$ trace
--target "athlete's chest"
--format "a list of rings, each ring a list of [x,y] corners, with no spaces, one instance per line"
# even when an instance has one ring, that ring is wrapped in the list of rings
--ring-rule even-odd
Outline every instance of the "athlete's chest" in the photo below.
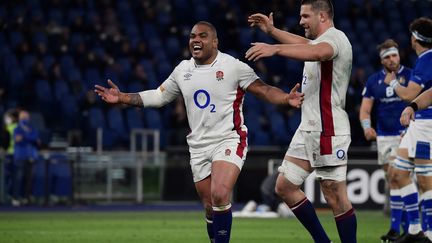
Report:
[[[204,90],[212,94],[217,95],[221,95],[226,94],[232,91],[237,89],[238,83],[236,75],[230,68],[210,68],[205,70],[200,70],[189,72],[182,72],[179,84],[179,86],[184,96],[185,95],[189,95],[194,93],[199,90]]]
[[[181,77],[179,84],[180,89],[187,105],[195,105],[200,108],[204,108],[213,104],[227,103],[234,99],[239,84],[238,82],[236,73],[230,68],[209,68],[205,70],[198,70],[180,73]]]

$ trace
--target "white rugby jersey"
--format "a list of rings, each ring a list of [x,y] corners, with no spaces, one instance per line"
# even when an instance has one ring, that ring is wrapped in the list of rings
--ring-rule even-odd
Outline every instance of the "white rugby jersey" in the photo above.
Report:
[[[348,39],[344,33],[332,27],[316,39],[310,42],[314,44],[325,42],[332,46],[334,54],[331,60],[321,62],[317,61],[313,62],[305,62],[303,72],[302,91],[305,95],[302,107],[302,113],[301,122],[299,129],[305,131],[315,131],[322,132],[322,136],[345,135],[350,135],[350,126],[348,116],[344,109],[345,107],[346,95],[350,77],[352,65],[352,48]]]
[[[242,109],[245,91],[250,84],[259,78],[253,70],[246,64],[225,53],[219,52],[213,63],[208,65],[196,65],[193,58],[181,62],[162,85],[168,95],[174,99],[177,95],[182,94],[185,103],[189,126],[191,131],[187,138],[190,152],[204,152],[207,145],[216,145],[224,140],[231,139],[238,139],[239,146],[236,152],[241,157],[243,157],[243,151],[247,144],[247,130],[244,121]]]

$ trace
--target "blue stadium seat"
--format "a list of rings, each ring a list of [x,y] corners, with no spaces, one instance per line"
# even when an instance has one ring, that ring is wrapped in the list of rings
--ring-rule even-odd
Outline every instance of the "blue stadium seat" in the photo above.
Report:
[[[261,146],[267,146],[272,145],[271,139],[269,133],[262,130],[263,129],[257,129],[259,130],[250,131],[253,132],[249,134],[252,134],[251,138],[252,138],[249,143],[250,145]]]
[[[99,71],[95,68],[89,68],[84,71],[84,82],[86,86],[87,89],[92,87],[95,85],[93,84],[98,84],[102,82],[103,79],[102,78]],[[113,80],[115,80],[114,78]]]
[[[142,82],[138,81],[134,81],[132,82],[128,85],[127,92],[134,93],[143,91],[145,88],[144,84]]]
[[[196,5],[195,6],[195,12],[194,16],[196,20],[205,20],[210,19],[210,15],[207,6],[202,2],[201,2]]]
[[[24,38],[23,34],[19,31],[11,31],[9,35],[9,44],[10,44],[12,48],[16,48],[16,47],[24,42]]]
[[[64,74],[69,73],[67,72],[75,67],[75,62],[72,56],[68,55],[63,55],[60,59],[60,64],[61,72]]]
[[[54,106],[54,102],[52,90],[50,85],[48,81],[46,80],[37,80],[35,85],[35,89],[37,105],[38,110],[41,111],[44,116],[50,119],[51,118],[55,116],[53,112],[52,113]]]
[[[289,144],[291,138],[285,125],[285,122],[283,116],[278,112],[272,112],[269,119],[273,141],[277,144]]]
[[[28,54],[23,57],[21,61],[23,63],[21,63],[24,73],[26,76],[30,74],[32,70],[34,63],[35,65],[36,60],[35,56],[30,54]]]
[[[299,125],[301,120],[301,110],[297,109],[298,110],[293,110],[285,121],[286,121],[286,126],[291,137],[293,136]]]
[[[106,123],[105,117],[104,113],[101,108],[97,107],[91,107],[88,114],[88,124],[90,129],[94,131],[98,128],[103,128],[103,129],[107,128]]]
[[[108,128],[119,137],[122,141],[123,142],[127,142],[129,138],[128,132],[127,130],[122,111],[117,107],[113,107],[108,110],[107,115]]]
[[[25,83],[25,77],[24,73],[21,68],[17,67],[15,67],[13,68],[8,70],[9,74],[9,82],[11,86],[11,88],[16,89],[22,89],[22,88]],[[19,90],[13,90],[10,92],[16,92]]]
[[[74,95],[67,93],[69,94],[64,94],[59,102],[62,113],[62,125],[67,129],[76,129],[80,127],[81,120],[80,119],[81,114],[79,112],[79,108],[77,103],[77,99]]]
[[[61,101],[65,96],[69,95],[70,92],[68,84],[65,81],[61,80],[58,80],[54,81],[54,93],[55,98],[57,101]]]
[[[63,12],[58,9],[50,9],[48,14],[48,18],[50,22],[55,23],[61,26],[62,24],[63,26],[64,21]]]
[[[126,110],[127,124],[130,130],[135,129],[141,129],[145,127],[144,120],[144,114],[142,110],[143,109],[135,108],[130,108]]]
[[[253,41],[252,35],[254,30],[249,27],[242,27],[244,28],[240,28],[239,33],[239,41],[241,45],[242,49],[246,50],[250,48],[251,44]]]
[[[54,153],[49,156],[49,165],[50,169],[49,170],[51,190],[49,191],[54,195],[60,197],[72,197],[72,168],[70,163],[66,155],[58,153]]]
[[[118,59],[117,62],[120,66],[121,68],[120,75],[122,80],[128,80],[132,71],[132,67],[130,62],[128,58],[124,57]]]
[[[181,53],[182,49],[180,44],[177,38],[175,37],[168,37],[165,42],[165,46],[167,53],[168,56],[171,60],[177,57]]]
[[[172,71],[172,68],[169,62],[165,62],[160,62],[158,65],[158,80],[166,80],[164,79],[168,78]],[[156,88],[160,85],[159,84],[155,87],[148,87],[151,88]]]
[[[42,60],[44,64],[45,70],[50,70],[56,61],[56,59],[51,55],[46,55],[42,57]]]
[[[43,44],[43,45],[47,46],[48,42],[48,38],[46,37],[45,33],[41,32],[38,32],[33,35],[32,36],[32,42],[35,47],[39,45],[39,44]]]
[[[33,164],[32,173],[32,195],[36,198],[40,199],[45,197],[49,192],[49,186],[50,186],[48,178],[49,170],[49,168],[44,159],[40,156]]]

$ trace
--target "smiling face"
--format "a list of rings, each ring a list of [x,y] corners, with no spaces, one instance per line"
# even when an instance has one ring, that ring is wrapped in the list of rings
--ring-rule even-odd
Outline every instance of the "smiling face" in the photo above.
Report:
[[[207,25],[203,24],[196,24],[192,29],[190,34],[189,45],[189,49],[192,56],[197,64],[200,65],[209,64],[213,62],[217,55],[218,49],[218,40],[215,31]]]
[[[301,19],[299,24],[305,29],[305,36],[310,39],[315,39],[318,37],[319,33],[319,28],[320,18],[322,14],[322,12],[318,11],[313,11],[312,7],[313,6],[309,4],[305,4],[301,6],[300,15]]]

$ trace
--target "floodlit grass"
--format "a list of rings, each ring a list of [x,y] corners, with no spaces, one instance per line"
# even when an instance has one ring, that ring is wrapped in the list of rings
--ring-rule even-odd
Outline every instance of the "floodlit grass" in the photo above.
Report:
[[[208,242],[203,213],[198,212],[139,212],[54,212],[32,213],[26,212],[18,213],[14,212],[0,213],[0,243],[50,243],[84,243],[88,242],[123,243],[143,242],[148,243],[160,242],[167,243],[199,243]],[[234,218],[231,242],[236,243],[308,243],[312,242],[310,236],[295,218],[283,219],[244,219]],[[383,212],[357,211],[358,225],[358,243],[379,242],[379,236],[387,231],[389,223],[389,218],[383,216]],[[332,215],[328,212],[320,212],[319,216],[324,227],[334,243],[340,242]]]

